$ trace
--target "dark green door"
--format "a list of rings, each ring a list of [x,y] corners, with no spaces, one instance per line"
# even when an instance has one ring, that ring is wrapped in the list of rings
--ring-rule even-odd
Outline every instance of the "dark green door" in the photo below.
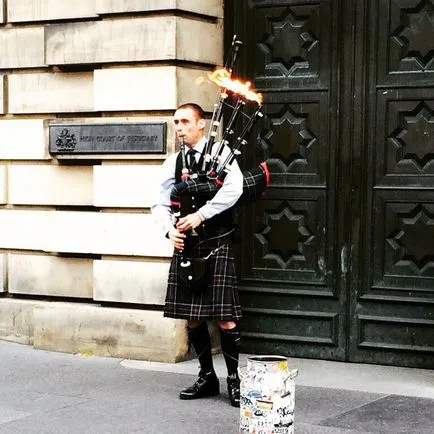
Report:
[[[265,153],[272,173],[272,183],[265,198],[244,210],[242,218],[244,238],[240,253],[241,294],[245,315],[242,325],[244,352],[260,353],[413,366],[434,367],[434,46],[434,7],[432,1],[391,0],[299,1],[251,0],[227,2],[227,34],[237,33],[245,43],[239,74],[254,79],[255,88],[264,94],[266,116],[252,142],[257,142]],[[255,153],[249,152],[245,164],[251,164]]]

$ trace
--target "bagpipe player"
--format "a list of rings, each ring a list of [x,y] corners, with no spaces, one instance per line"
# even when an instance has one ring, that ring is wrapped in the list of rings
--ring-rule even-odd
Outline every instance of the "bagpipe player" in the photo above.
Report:
[[[164,310],[165,317],[187,320],[188,338],[198,357],[200,366],[198,377],[194,384],[181,391],[179,397],[186,400],[218,395],[220,392],[219,381],[214,370],[210,335],[207,321],[217,321],[221,342],[221,347],[227,367],[227,388],[231,406],[239,407],[240,397],[240,381],[238,375],[238,366],[240,342],[240,332],[237,325],[242,315],[238,293],[234,254],[232,248],[233,222],[233,207],[243,193],[243,176],[235,159],[231,165],[230,171],[213,197],[205,198],[198,195],[184,198],[186,202],[181,204],[183,211],[180,217],[175,218],[170,196],[173,187],[187,176],[194,178],[202,166],[207,140],[204,133],[206,125],[205,114],[202,108],[194,103],[187,103],[178,107],[174,115],[175,130],[181,145],[181,151],[169,156],[162,165],[158,196],[151,208],[154,217],[162,227],[164,235],[170,240],[174,247],[174,252],[170,266]],[[182,266],[185,261],[197,259],[205,264],[205,271],[192,287],[182,279],[184,273]],[[222,160],[229,154],[229,149],[226,145],[221,155]]]

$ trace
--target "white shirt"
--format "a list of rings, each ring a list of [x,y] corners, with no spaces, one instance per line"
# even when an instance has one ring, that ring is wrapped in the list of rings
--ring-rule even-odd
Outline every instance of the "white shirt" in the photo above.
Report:
[[[153,215],[165,234],[174,228],[173,214],[170,202],[170,194],[176,182],[175,178],[176,162],[179,152],[171,155],[166,159],[161,168],[157,191],[154,194],[154,198],[151,209]],[[209,219],[232,207],[237,202],[241,195],[243,190],[243,176],[235,159],[227,175],[224,180],[223,184],[214,197],[197,211],[203,220]],[[206,144],[206,138],[204,137],[192,148],[196,151],[195,156],[197,162],[199,161],[202,151]],[[224,162],[230,151],[226,145],[219,160]],[[215,153],[219,145],[219,143],[214,144],[212,154]]]

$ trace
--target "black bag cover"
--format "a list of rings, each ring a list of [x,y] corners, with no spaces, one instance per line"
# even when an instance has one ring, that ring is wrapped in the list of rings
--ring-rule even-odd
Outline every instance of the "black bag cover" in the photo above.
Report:
[[[188,258],[183,260],[179,263],[178,272],[178,276],[180,284],[185,288],[193,292],[199,292],[204,289],[206,273],[206,260],[203,258]]]

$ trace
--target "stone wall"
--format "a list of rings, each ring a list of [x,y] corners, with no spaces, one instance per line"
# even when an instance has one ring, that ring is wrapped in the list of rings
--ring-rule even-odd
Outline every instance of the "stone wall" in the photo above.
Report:
[[[171,117],[176,106],[187,101],[199,102],[210,112],[215,101],[216,88],[208,82],[197,86],[194,81],[222,63],[223,41],[223,0],[76,0],[72,3],[53,0],[0,0],[0,228],[0,338],[53,350],[174,362],[184,358],[187,350],[185,325],[183,321],[164,319],[162,313],[171,247],[160,234],[150,214],[151,194],[159,164],[177,148]],[[167,122],[167,154],[110,155],[53,157],[48,152],[48,126],[50,121],[90,123],[139,122]]]

